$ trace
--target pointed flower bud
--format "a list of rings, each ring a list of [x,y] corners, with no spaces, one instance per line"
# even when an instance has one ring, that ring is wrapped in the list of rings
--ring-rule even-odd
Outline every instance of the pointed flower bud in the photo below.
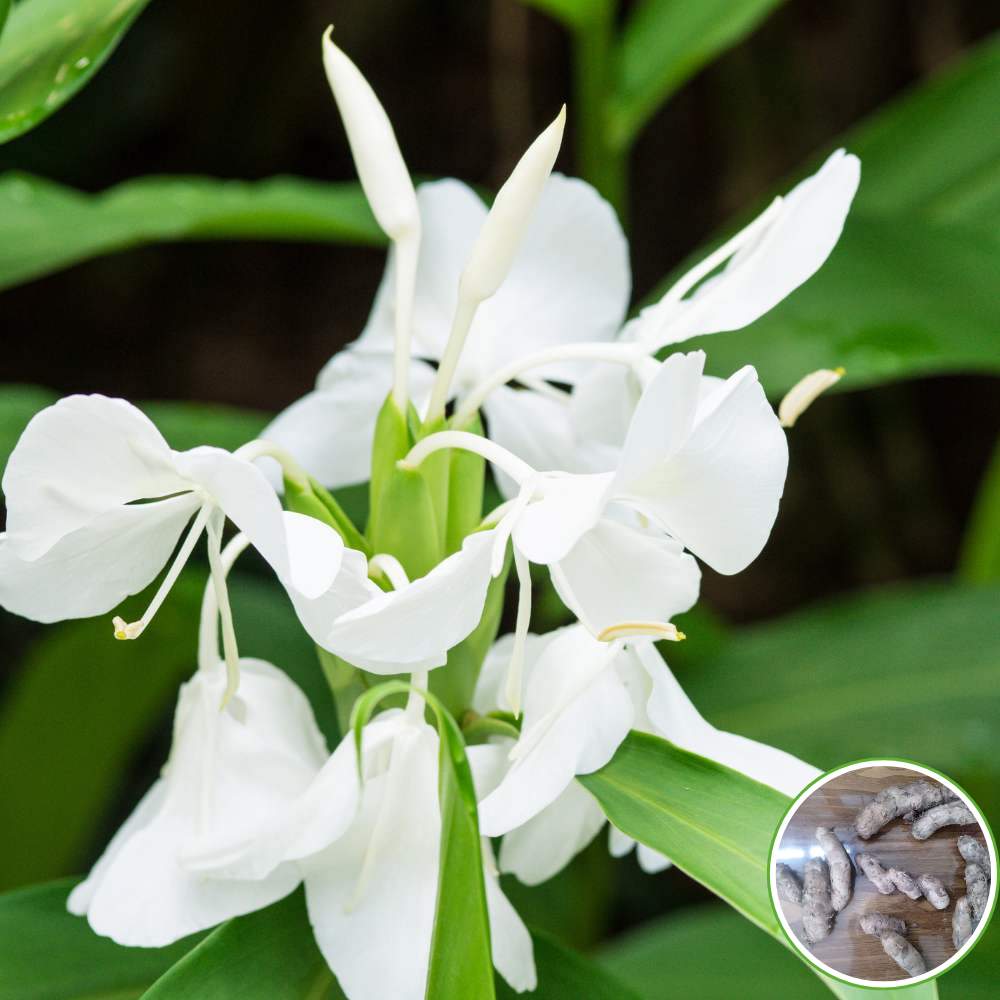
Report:
[[[326,73],[342,119],[363,190],[379,225],[391,239],[396,240],[419,227],[419,216],[415,192],[388,116],[371,87],[349,57],[333,43],[331,26],[323,35],[323,56]]]
[[[564,105],[556,118],[535,140],[524,154],[497,195],[474,245],[461,279],[463,296],[476,301],[485,300],[495,293],[506,277],[545,184],[551,172],[561,145],[566,116]]]

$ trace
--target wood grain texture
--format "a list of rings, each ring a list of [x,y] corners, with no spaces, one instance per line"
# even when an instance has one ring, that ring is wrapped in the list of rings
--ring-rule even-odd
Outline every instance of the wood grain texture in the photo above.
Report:
[[[942,880],[952,900],[946,910],[938,911],[924,898],[915,901],[898,892],[882,896],[870,880],[855,872],[852,898],[836,918],[831,935],[808,949],[816,958],[841,973],[872,981],[888,981],[906,978],[906,974],[884,953],[880,940],[862,932],[858,920],[868,912],[883,912],[907,921],[907,937],[921,952],[930,970],[952,957],[951,920],[955,899],[965,894],[964,862],[957,848],[957,837],[963,832],[987,841],[979,827],[950,827],[941,829],[926,841],[915,841],[903,819],[894,820],[866,841],[857,836],[852,826],[856,814],[881,788],[927,777],[901,768],[871,767],[842,775],[821,787],[798,808],[783,834],[775,859],[790,866],[800,878],[808,857],[823,857],[814,835],[818,825],[832,828],[853,861],[857,853],[869,852],[886,866],[904,869],[914,876],[933,874]],[[797,938],[801,939],[801,906],[777,901]]]

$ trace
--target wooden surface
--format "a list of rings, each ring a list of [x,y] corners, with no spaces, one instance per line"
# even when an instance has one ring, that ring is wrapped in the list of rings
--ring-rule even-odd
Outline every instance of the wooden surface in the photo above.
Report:
[[[810,857],[824,857],[814,837],[818,825],[833,829],[853,862],[856,853],[870,853],[886,867],[902,868],[915,877],[927,873],[941,878],[952,900],[947,910],[937,911],[923,898],[913,901],[903,894],[881,895],[867,878],[855,872],[852,899],[836,917],[831,935],[811,947],[801,938],[801,907],[777,900],[794,933],[816,958],[843,974],[874,981],[888,981],[908,977],[884,952],[878,938],[862,933],[858,919],[868,912],[882,912],[904,919],[908,926],[906,937],[922,952],[929,971],[952,956],[951,918],[955,901],[965,893],[964,864],[955,842],[963,832],[986,842],[979,827],[944,827],[926,841],[915,841],[903,819],[896,819],[866,841],[856,835],[852,824],[859,810],[882,788],[919,779],[930,780],[922,774],[898,768],[870,767],[839,776],[817,790],[795,813],[782,837],[774,859],[791,867],[801,880],[805,863]]]

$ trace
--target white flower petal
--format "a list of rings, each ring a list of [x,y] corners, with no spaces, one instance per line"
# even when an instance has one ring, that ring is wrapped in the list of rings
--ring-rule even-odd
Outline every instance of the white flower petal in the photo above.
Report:
[[[644,844],[638,843],[637,848],[637,860],[640,867],[646,874],[656,874],[672,867],[672,862],[667,856]]]
[[[545,476],[541,481],[542,497],[531,502],[518,518],[513,530],[514,545],[532,562],[539,564],[549,564],[563,558],[584,534],[596,524],[607,502],[609,489],[614,479],[614,473]]]
[[[559,562],[551,567],[551,577],[557,593],[567,606],[595,636],[611,626],[628,621],[669,622],[673,616],[689,609],[697,601],[701,575],[695,559],[684,552],[682,544],[655,531],[644,531],[608,518],[602,518],[595,527],[582,536],[570,552]]]
[[[525,823],[560,796],[576,775],[590,773],[607,763],[629,731],[634,717],[631,699],[617,672],[609,668],[614,651],[577,626],[565,629],[543,650],[526,690],[524,719],[520,738],[514,748],[515,762],[499,786],[480,803],[480,829],[485,836],[499,836]]]
[[[179,537],[199,503],[192,495],[188,494],[149,504],[129,505],[110,510],[67,535],[34,561],[19,560],[6,536],[0,534],[0,606],[23,617],[46,623],[69,619],[90,617],[108,612],[128,596],[140,592],[154,580],[171,555]]]
[[[784,199],[773,220],[745,246],[741,247],[719,274],[704,282],[679,308],[659,314],[655,305],[641,318],[642,336],[654,349],[698,335],[738,329],[747,326],[782,301],[821,267],[838,241],[860,178],[860,160],[841,149],[833,153],[817,173],[801,182]]]
[[[96,395],[74,395],[61,400],[32,417],[9,459],[1,482],[7,508],[7,541],[21,559],[34,559],[51,549],[60,539],[96,520],[108,511],[133,501],[167,496],[191,488],[174,468],[172,451],[152,423],[137,409],[123,400]]]
[[[340,617],[328,631],[321,645],[357,666],[378,673],[397,673],[402,670],[429,669],[444,664],[448,650],[467,636],[481,619],[491,575],[493,531],[483,531],[467,536],[460,551],[448,557],[427,574],[400,590],[379,594],[360,607]]]
[[[746,367],[708,394],[699,403],[691,433],[676,449],[656,451],[646,403],[663,383],[655,379],[640,403],[626,447],[614,494],[634,505],[721,574],[740,572],[759,554],[774,524],[787,470],[788,453],[785,435],[751,367]]]
[[[436,733],[428,727],[402,729],[396,738],[389,772],[367,778],[359,814],[347,832],[327,849],[303,861],[308,911],[317,943],[345,993],[354,1000],[422,1000],[425,991],[435,910],[439,861],[440,815],[437,803],[438,746]]]
[[[502,840],[499,859],[501,872],[512,874],[526,885],[538,885],[557,874],[582,850],[592,841],[606,821],[602,810],[594,796],[577,781],[571,781],[562,793],[544,809],[523,825],[507,833]]]
[[[655,732],[683,749],[716,761],[794,797],[811,781],[821,773],[818,769],[781,750],[738,735],[718,730],[702,717],[685,693],[668,666],[651,642],[636,642],[622,656],[635,656],[650,679],[652,687],[646,708],[651,725]]]
[[[327,752],[305,697],[282,672],[262,661],[241,660],[241,688],[224,711],[218,710],[226,680],[224,669],[200,671],[181,690],[175,721],[173,748],[162,778],[123,827],[70,903],[75,913],[85,911],[93,930],[125,945],[155,947],[276,901],[294,889],[301,878],[293,865],[281,865],[263,879],[251,881],[218,878],[185,869],[182,859],[201,843],[232,836],[250,837],[304,791],[324,761]]]

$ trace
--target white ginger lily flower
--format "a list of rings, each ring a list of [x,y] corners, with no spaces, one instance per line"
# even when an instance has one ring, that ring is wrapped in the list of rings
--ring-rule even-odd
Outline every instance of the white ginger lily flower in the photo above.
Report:
[[[440,856],[441,821],[438,794],[439,739],[436,730],[423,720],[423,703],[415,692],[405,711],[389,709],[364,727],[362,755],[363,785],[359,785],[353,734],[348,734],[305,793],[287,807],[263,833],[220,840],[186,859],[194,870],[219,876],[266,879],[290,860],[296,860],[304,876],[308,914],[320,949],[350,1000],[380,1000],[384,997],[423,998],[434,924]],[[535,988],[535,973],[531,937],[499,887],[488,844],[484,840],[484,874],[494,965],[516,991]]]
[[[7,531],[0,539],[0,603],[10,611],[43,623],[108,613],[126,597],[145,589],[166,565],[188,522],[193,521],[146,612],[134,623],[115,618],[115,637],[134,640],[144,631],[167,596],[203,532],[207,533],[210,562],[221,608],[230,696],[236,685],[235,647],[224,577],[217,569],[223,523],[228,516],[268,562],[298,606],[306,606],[331,590],[339,573],[345,549],[341,538],[328,526],[308,518],[286,517],[274,491],[252,460],[264,454],[290,461],[265,443],[253,442],[234,453],[210,446],[175,452],[140,410],[123,400],[75,394],[43,410],[31,420],[10,457],[2,480],[8,508]]]
[[[505,835],[499,856],[500,868],[533,885],[554,875],[595,836],[606,821],[595,799],[572,778],[601,769],[610,760],[630,729],[656,734],[689,751],[721,763],[788,794],[795,795],[820,772],[787,753],[711,726],[697,711],[650,640],[631,640],[627,643],[599,644],[578,624],[541,636],[532,636],[529,644],[524,718],[520,737],[513,745],[509,739],[478,750],[477,756],[491,758],[485,766],[492,770],[492,788],[480,801],[480,825],[485,836]],[[474,705],[479,712],[510,709],[500,681],[508,654],[503,639],[487,657]],[[669,862],[656,851],[640,850],[640,862],[647,871],[661,870]],[[626,853],[634,841],[612,828],[610,842],[612,854]]]
[[[74,914],[85,915],[94,931],[127,946],[160,947],[233,917],[267,906],[295,889],[302,877],[293,864],[280,864],[258,880],[220,878],[187,869],[183,858],[203,844],[228,836],[254,837],[309,786],[327,758],[327,750],[304,694],[281,670],[259,659],[240,659],[241,685],[222,711],[219,706],[227,682],[226,671],[217,647],[218,607],[211,582],[204,598],[197,672],[181,689],[176,710],[172,750],[160,776],[113,838],[87,878],[71,892],[67,906]],[[220,558],[225,571],[250,540],[237,535]]]
[[[368,479],[374,419],[392,385],[398,402],[400,381],[408,371],[409,395],[421,410],[427,407],[439,414],[447,400],[463,394],[495,370],[539,350],[573,342],[611,340],[623,322],[631,291],[627,243],[612,209],[588,184],[550,173],[561,140],[564,112],[533,142],[488,210],[474,190],[454,179],[422,185],[416,191],[417,220],[412,219],[406,170],[384,111],[356,69],[327,37],[324,50],[328,73],[347,129],[359,176],[381,226],[393,239],[385,273],[366,326],[358,340],[334,357],[320,373],[315,390],[291,405],[262,435],[288,449],[324,486],[335,487]],[[572,380],[579,366],[552,364],[541,373],[547,377]],[[537,382],[540,393],[554,392],[547,382]],[[406,220],[394,227],[383,215]],[[438,376],[428,361],[441,364]],[[380,203],[393,209],[380,213]]]

